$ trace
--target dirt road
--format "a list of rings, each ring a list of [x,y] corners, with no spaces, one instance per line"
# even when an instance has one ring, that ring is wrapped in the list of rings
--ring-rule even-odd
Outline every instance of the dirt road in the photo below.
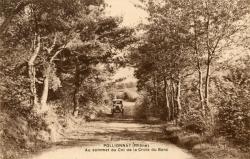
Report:
[[[163,139],[161,130],[162,124],[154,125],[138,123],[134,121],[130,118],[123,118],[118,115],[112,118],[106,118],[102,120],[98,121],[89,122],[84,124],[79,128],[66,133],[63,139],[53,145],[52,148],[45,150],[30,157],[30,159],[126,159],[173,159],[195,159],[189,153],[178,147],[170,143]],[[126,108],[131,107],[131,104]],[[131,110],[129,114],[131,115]]]

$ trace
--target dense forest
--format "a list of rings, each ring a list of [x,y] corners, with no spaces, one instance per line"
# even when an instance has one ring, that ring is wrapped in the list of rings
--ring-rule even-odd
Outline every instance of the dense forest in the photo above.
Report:
[[[138,43],[131,51],[130,61],[136,68],[135,76],[139,79],[137,87],[143,94],[140,104],[147,108],[141,115],[145,118],[150,115],[158,116],[167,121],[173,121],[193,131],[213,135],[223,135],[242,144],[249,144],[249,111],[250,107],[249,94],[250,86],[249,75],[249,33],[250,22],[249,19],[249,1],[233,1],[227,0],[223,1],[215,0],[207,1],[193,0],[189,1],[183,0],[167,0],[162,2],[146,1],[142,7],[149,13],[148,24],[141,26],[145,31]]]
[[[141,0],[141,4],[136,7],[148,12],[147,23],[138,25],[134,28],[121,25],[122,17],[113,17],[105,15],[105,8],[108,7],[104,0],[0,0],[0,103],[0,158],[16,158],[19,154],[27,150],[31,151],[57,139],[70,125],[71,120],[77,121],[88,120],[91,115],[100,116],[115,95],[112,90],[116,82],[111,80],[111,76],[121,67],[133,67],[135,71],[134,76],[139,80],[136,84],[139,96],[131,99],[135,104],[137,119],[145,121],[152,117],[158,118],[167,123],[173,123],[186,130],[208,137],[223,137],[232,144],[249,149],[250,133],[250,23],[249,17],[250,0]]]
[[[139,114],[142,118],[146,119],[151,116],[157,116],[166,121],[171,121],[189,131],[198,133],[212,141],[214,137],[218,138],[223,137],[231,143],[245,148],[249,147],[250,135],[250,102],[249,98],[250,84],[250,68],[249,63],[250,59],[249,40],[250,31],[249,10],[249,1],[212,0],[207,1],[193,0],[189,1],[183,0],[167,0],[162,2],[150,1],[144,2],[144,5],[140,7],[146,10],[150,15],[148,19],[149,23],[141,26],[145,31],[136,46],[132,49],[130,60],[131,64],[136,67],[135,75],[139,80],[137,86],[142,95],[137,101]]]
[[[124,60],[118,56],[119,51],[134,41],[133,34],[133,29],[119,26],[122,21],[121,18],[116,18],[105,16],[104,13],[105,3],[101,0],[94,1],[82,0],[46,0],[42,1],[38,0],[3,0],[0,5],[1,17],[2,19],[0,32],[1,36],[1,141],[2,155],[8,157],[11,152],[6,150],[11,148],[14,153],[16,149],[28,149],[35,148],[38,142],[56,140],[56,134],[60,133],[61,127],[65,126],[68,116],[76,116],[80,115],[84,118],[89,113],[95,111],[94,107],[101,106],[104,104],[105,92],[110,86],[105,82],[116,68],[123,64]]]

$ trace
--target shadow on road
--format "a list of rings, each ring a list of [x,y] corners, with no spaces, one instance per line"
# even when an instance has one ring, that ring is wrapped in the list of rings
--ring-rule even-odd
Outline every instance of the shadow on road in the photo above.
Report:
[[[113,118],[112,123],[110,120],[112,119],[105,119],[105,121],[94,121],[86,123],[81,127],[66,133],[64,138],[56,143],[49,149],[34,155],[31,159],[48,159],[48,157],[55,159],[66,159],[70,158],[81,159],[85,158],[87,154],[89,159],[108,159],[117,158],[118,153],[120,159],[130,158],[135,159],[141,158],[145,159],[149,159],[153,157],[159,159],[173,158],[174,159],[193,159],[192,155],[185,151],[179,148],[174,145],[162,140],[161,125],[155,125],[139,123],[131,119]],[[151,151],[147,150],[139,152],[127,153],[125,151],[113,152],[115,153],[107,152],[86,152],[85,149],[99,149],[103,150],[103,144],[109,144],[111,145],[123,143],[122,144],[126,143],[129,144],[133,143],[140,144],[148,144],[150,148],[156,147],[156,149],[160,148],[165,150],[163,151]]]
[[[84,146],[89,144],[90,143],[99,143],[104,141],[108,142],[108,141],[131,140],[154,141],[161,140],[162,136],[161,125],[157,125],[145,124],[139,123],[130,118],[122,118],[116,117],[118,118],[106,118],[101,121],[99,120],[86,123],[81,128],[66,133],[65,138],[62,139],[62,141],[56,142],[55,145],[60,146]]]

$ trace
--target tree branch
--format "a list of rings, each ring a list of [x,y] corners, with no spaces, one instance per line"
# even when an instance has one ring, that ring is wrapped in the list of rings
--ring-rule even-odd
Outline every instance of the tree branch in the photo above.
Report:
[[[40,35],[38,35],[37,40],[37,46],[33,54],[28,63],[30,65],[34,65],[34,62],[39,53],[41,49],[41,42]]]

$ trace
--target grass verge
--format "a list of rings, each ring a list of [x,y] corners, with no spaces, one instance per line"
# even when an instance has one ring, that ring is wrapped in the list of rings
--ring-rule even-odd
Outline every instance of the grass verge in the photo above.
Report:
[[[163,132],[165,136],[164,138],[169,141],[178,146],[188,150],[191,153],[198,159],[249,159],[250,157],[250,151],[249,153],[250,148],[244,148],[244,150],[241,148],[230,143],[222,137],[206,136],[204,136],[186,131],[183,129],[179,127],[172,124],[171,125],[165,126],[163,128]]]

